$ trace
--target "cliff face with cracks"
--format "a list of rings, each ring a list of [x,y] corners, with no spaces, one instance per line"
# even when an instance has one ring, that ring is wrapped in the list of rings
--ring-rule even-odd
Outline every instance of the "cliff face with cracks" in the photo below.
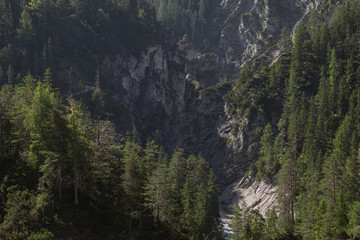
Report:
[[[280,54],[280,49],[278,43],[281,37],[281,31],[284,28],[291,32],[299,21],[303,19],[311,9],[317,8],[321,1],[319,0],[303,0],[299,1],[291,0],[222,0],[218,10],[219,20],[222,24],[220,30],[221,31],[218,47],[226,64],[228,71],[232,73],[230,78],[237,78],[239,73],[239,69],[245,62],[253,60],[264,54],[273,58]]]

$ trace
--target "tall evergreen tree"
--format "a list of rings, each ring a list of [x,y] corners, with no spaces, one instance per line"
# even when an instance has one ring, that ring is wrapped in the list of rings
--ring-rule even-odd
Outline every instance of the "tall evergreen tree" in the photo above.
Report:
[[[264,129],[263,134],[260,141],[261,147],[259,153],[260,157],[258,161],[258,173],[260,177],[261,178],[265,178],[265,179],[270,177],[276,172],[277,164],[277,159],[275,159],[274,149],[274,138],[272,130],[272,126],[269,122]]]
[[[68,144],[68,156],[72,170],[73,174],[72,178],[74,190],[74,201],[75,205],[79,205],[79,191],[81,184],[80,185],[81,180],[88,174],[89,164],[87,160],[90,153],[87,138],[87,127],[84,123],[86,122],[87,115],[83,112],[78,103],[77,104],[74,100],[70,100],[70,111],[67,116],[69,133]]]

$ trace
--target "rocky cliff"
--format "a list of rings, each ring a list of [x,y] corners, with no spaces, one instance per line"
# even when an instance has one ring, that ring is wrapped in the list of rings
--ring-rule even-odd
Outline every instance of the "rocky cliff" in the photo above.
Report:
[[[167,150],[177,146],[183,147],[187,153],[202,152],[216,171],[219,185],[223,192],[220,198],[224,214],[230,214],[232,206],[244,199],[250,207],[259,207],[261,214],[276,203],[276,196],[272,193],[276,188],[276,183],[255,183],[249,167],[257,160],[261,130],[270,120],[276,123],[280,113],[273,112],[270,119],[261,112],[256,112],[248,116],[230,116],[222,96],[232,88],[232,81],[239,77],[241,66],[246,62],[262,57],[269,63],[281,53],[282,48],[279,43],[282,29],[286,28],[291,33],[300,21],[306,21],[308,12],[330,2],[315,0],[222,0],[218,7],[216,19],[219,39],[210,54],[194,48],[190,43],[158,43],[148,47],[139,57],[127,56],[116,54],[105,57],[101,64],[101,73],[108,78],[108,111],[114,114],[113,119],[122,130],[131,129],[134,124],[145,138],[153,135],[156,129],[160,130],[166,142]]]
[[[310,11],[318,7],[320,0],[303,0],[299,1],[289,0],[222,0],[218,9],[219,22],[220,28],[220,38],[217,46],[225,64],[227,69],[230,74],[230,79],[237,79],[240,67],[246,62],[265,54],[273,59],[280,54],[280,47],[278,43],[281,37],[282,30],[285,29],[291,33],[299,21],[303,20]]]

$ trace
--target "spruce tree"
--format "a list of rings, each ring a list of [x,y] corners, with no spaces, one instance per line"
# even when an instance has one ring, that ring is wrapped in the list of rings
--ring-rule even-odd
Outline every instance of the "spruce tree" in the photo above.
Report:
[[[144,177],[140,168],[139,167],[141,164],[143,156],[142,149],[136,142],[128,141],[125,144],[123,151],[123,160],[124,166],[123,183],[124,189],[130,199],[129,200],[137,207],[136,205],[141,202],[143,189],[144,185]]]
[[[260,179],[266,179],[272,176],[274,173],[276,169],[276,161],[277,161],[274,157],[273,144],[274,146],[274,138],[272,130],[272,126],[269,122],[264,129],[263,134],[260,141],[260,145],[261,145],[259,153],[260,157],[257,164],[258,172]]]
[[[314,223],[313,227],[314,235],[316,240],[323,240],[327,238],[327,234],[326,229],[328,223],[326,221],[326,210],[327,206],[325,201],[326,200],[322,199],[316,211],[316,214]]]
[[[341,191],[336,201],[334,211],[334,226],[332,229],[332,234],[335,238],[340,239],[347,239],[346,228],[348,224],[348,220],[347,215],[348,211],[343,194]]]
[[[74,193],[74,201],[75,205],[79,205],[79,190],[81,185],[80,181],[89,174],[89,163],[87,160],[91,153],[90,151],[88,138],[87,133],[87,126],[86,124],[88,116],[80,107],[78,103],[73,100],[70,100],[70,111],[67,115],[68,127],[69,132],[68,145],[69,146],[68,153],[68,157],[72,171],[72,177]]]
[[[9,64],[7,72],[7,84],[12,85],[14,84],[14,71],[11,65],[12,64]]]
[[[347,231],[348,235],[350,236],[352,240],[357,239],[360,237],[360,202],[358,201],[354,201],[350,207],[348,215],[349,223]]]
[[[25,47],[26,46],[32,42],[35,39],[36,35],[35,31],[34,30],[32,19],[29,13],[29,9],[25,7],[21,14],[20,23],[20,28],[17,29],[17,32],[19,36],[19,38],[23,39],[24,43]]]

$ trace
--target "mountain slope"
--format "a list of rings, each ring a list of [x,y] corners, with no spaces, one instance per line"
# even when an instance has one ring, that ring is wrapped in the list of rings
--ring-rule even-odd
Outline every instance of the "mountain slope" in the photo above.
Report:
[[[213,1],[207,6],[204,1],[86,1],[28,1],[26,6],[20,1],[1,0],[0,4],[2,17],[0,61],[2,83],[19,83],[28,72],[39,77],[50,68],[52,81],[64,97],[72,97],[84,100],[95,119],[113,121],[119,134],[125,138],[134,125],[140,134],[140,142],[144,144],[147,138],[156,138],[158,129],[161,133],[165,151],[171,154],[178,145],[188,154],[201,152],[215,171],[218,185],[223,191],[220,200],[225,214],[231,214],[233,206],[242,200],[263,214],[276,203],[274,196],[280,195],[280,219],[283,230],[290,235],[299,234],[311,238],[316,237],[309,226],[311,220],[301,215],[319,209],[321,219],[329,218],[328,211],[319,207],[341,205],[341,199],[330,202],[308,197],[316,194],[325,198],[329,192],[315,189],[311,186],[330,186],[322,178],[322,171],[338,178],[334,167],[357,162],[343,159],[356,159],[357,136],[349,136],[357,122],[350,110],[357,102],[353,89],[357,80],[347,80],[351,70],[357,77],[357,5],[352,1],[355,10],[347,18],[340,1],[280,0],[233,0]],[[332,226],[320,230],[324,236],[345,236],[343,228],[334,233],[329,230]],[[321,152],[307,152],[314,148],[309,139],[319,141]],[[292,179],[296,188],[289,199],[285,193]],[[353,138],[350,149],[342,149],[341,144]],[[323,97],[330,94],[325,88],[333,88],[331,103]],[[286,178],[285,169],[295,174],[297,178]],[[332,183],[336,188],[343,189],[344,184]],[[299,211],[299,223],[295,221],[295,211]],[[322,113],[320,105],[332,110]],[[345,194],[346,201],[355,202],[352,198]],[[324,128],[326,118],[333,119]],[[315,170],[318,179],[311,179]],[[272,194],[278,184],[278,194]],[[305,204],[309,198],[314,205]],[[268,125],[268,136],[263,136]],[[328,159],[341,159],[335,163]],[[300,170],[289,168],[296,165]],[[174,30],[174,25],[183,27]],[[356,178],[349,173],[348,177]]]

